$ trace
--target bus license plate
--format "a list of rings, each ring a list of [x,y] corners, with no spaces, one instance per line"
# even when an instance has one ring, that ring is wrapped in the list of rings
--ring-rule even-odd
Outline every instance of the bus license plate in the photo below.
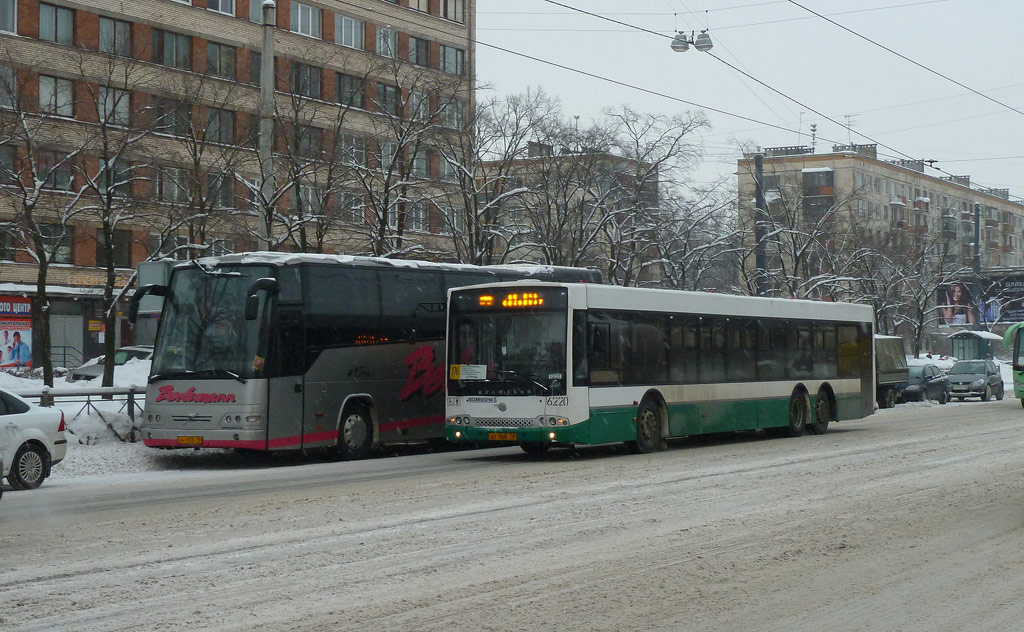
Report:
[[[200,436],[178,436],[177,441],[178,445],[201,446],[203,442],[203,438]]]
[[[488,439],[492,441],[514,441],[518,438],[516,433],[488,433]]]

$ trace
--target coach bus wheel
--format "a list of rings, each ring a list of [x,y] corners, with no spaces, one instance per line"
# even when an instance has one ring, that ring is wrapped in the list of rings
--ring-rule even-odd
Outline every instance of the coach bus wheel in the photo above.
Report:
[[[815,405],[815,422],[806,425],[811,434],[820,435],[825,433],[829,423],[832,419],[832,402],[829,394],[825,389],[818,392]]]
[[[629,444],[630,448],[637,453],[651,453],[662,449],[664,441],[662,434],[662,422],[660,409],[655,400],[646,397],[640,404],[637,415],[636,424],[637,440]]]
[[[342,415],[339,427],[339,432],[336,447],[336,453],[338,457],[347,460],[355,460],[365,458],[369,453],[373,437],[372,427],[369,413],[366,407],[361,404],[354,403],[348,405]]]
[[[543,455],[549,450],[551,446],[549,443],[535,442],[529,442],[520,444],[521,449],[528,455],[531,457],[538,457]]]
[[[809,397],[805,391],[799,390],[792,393],[789,408],[789,424],[781,429],[783,436],[792,437],[796,437],[800,436],[804,433],[807,426],[810,409]]]

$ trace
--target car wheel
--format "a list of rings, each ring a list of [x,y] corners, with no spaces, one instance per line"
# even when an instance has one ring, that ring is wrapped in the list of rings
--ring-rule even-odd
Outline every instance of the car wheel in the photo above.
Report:
[[[339,431],[335,449],[336,456],[344,460],[356,460],[366,458],[369,454],[373,438],[373,428],[368,409],[361,404],[355,403],[346,407],[339,424]]]
[[[942,405],[946,404],[948,400],[946,392],[944,390],[939,392],[938,402],[941,406]]]
[[[16,453],[8,474],[8,481],[13,489],[20,490],[36,489],[41,486],[47,474],[48,468],[49,456],[45,449],[40,446],[32,444],[23,444]]]
[[[1004,396],[1004,386],[1000,385],[996,399],[999,401],[1003,400]]]
[[[983,393],[980,398],[982,402],[987,402],[991,398],[992,394],[990,385],[989,387],[987,384]]]

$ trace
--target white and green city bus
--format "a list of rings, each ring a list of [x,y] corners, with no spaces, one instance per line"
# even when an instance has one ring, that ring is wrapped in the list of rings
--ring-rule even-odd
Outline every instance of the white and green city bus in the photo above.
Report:
[[[200,259],[173,267],[167,284],[144,286],[134,295],[130,317],[133,321],[141,298],[150,293],[164,298],[158,328],[141,429],[143,444],[158,448],[230,448],[259,451],[290,451],[332,449],[345,458],[362,458],[379,445],[442,439],[444,427],[444,313],[447,288],[507,280],[525,279],[601,282],[599,271],[541,266],[476,266],[348,256],[270,253],[246,253]]]
[[[1024,404],[1024,323],[1016,323],[1008,328],[1004,335],[1004,347],[1010,347],[1012,350],[1012,371],[1014,392],[1015,396],[1021,400],[1022,407]]]
[[[669,438],[736,430],[771,429],[788,436],[825,433],[829,422],[866,417],[874,411],[873,312],[868,305],[748,297],[708,293],[525,281],[451,290],[449,294],[447,366],[446,437],[453,442],[517,443],[529,454],[555,447],[623,442],[641,453],[662,449]]]

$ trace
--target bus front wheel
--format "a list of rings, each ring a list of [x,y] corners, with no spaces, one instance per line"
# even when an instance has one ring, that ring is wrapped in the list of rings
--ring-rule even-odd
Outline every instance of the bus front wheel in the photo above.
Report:
[[[339,458],[346,460],[356,460],[364,458],[369,454],[373,436],[372,426],[368,409],[363,404],[349,404],[345,409],[341,418],[335,452]]]
[[[661,409],[657,402],[650,398],[642,400],[638,409],[636,421],[636,441],[628,444],[633,451],[639,453],[650,453],[662,450],[665,446],[665,440],[662,434],[662,418]]]

